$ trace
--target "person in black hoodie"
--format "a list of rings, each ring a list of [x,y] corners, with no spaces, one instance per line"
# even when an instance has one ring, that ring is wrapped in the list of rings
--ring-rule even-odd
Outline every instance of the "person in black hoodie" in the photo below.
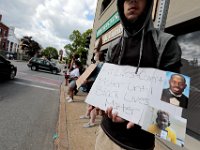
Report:
[[[123,27],[123,33],[121,37],[117,39],[117,42],[112,42],[117,44],[113,45],[111,43],[106,56],[106,62],[121,65],[128,65],[137,67],[135,73],[137,73],[139,67],[147,67],[156,68],[167,71],[179,72],[181,65],[181,50],[173,35],[168,34],[158,30],[153,27],[153,23],[151,17],[153,4],[153,0],[117,0],[117,6],[120,19],[121,23]],[[96,150],[116,150],[120,149],[137,150],[153,150],[155,146],[155,139],[154,135],[146,131],[142,130],[140,126],[133,123],[125,120],[116,115],[118,113],[112,113],[112,108],[108,108],[105,114],[102,119],[101,125],[97,133],[97,137],[95,147]]]

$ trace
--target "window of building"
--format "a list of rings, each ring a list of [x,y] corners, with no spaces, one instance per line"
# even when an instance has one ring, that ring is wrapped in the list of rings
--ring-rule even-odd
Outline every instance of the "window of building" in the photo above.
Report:
[[[4,33],[4,36],[8,37],[7,36],[8,32],[6,30]]]
[[[9,49],[9,43],[10,43],[8,39],[7,42],[7,50],[9,51],[8,47]]]
[[[198,17],[187,21],[168,28],[165,31],[169,33],[173,34],[177,36],[177,40],[181,48],[182,52],[182,64],[181,73],[190,77],[191,77],[190,90],[188,105],[188,109],[183,109],[183,117],[187,119],[187,131],[186,129],[187,134],[199,140],[200,140],[200,122],[199,118],[200,110],[200,99],[199,101],[200,93],[200,42],[200,17]]]
[[[199,96],[200,97],[200,49],[200,30],[194,32],[188,33],[177,37],[177,42],[178,40],[180,47],[181,45],[182,53],[182,62],[183,66],[181,69],[181,73],[191,77],[190,93],[188,105],[188,108],[183,110],[183,117],[187,119],[187,134],[188,134],[198,139],[200,139],[200,122],[199,118],[200,110],[199,108],[200,104]]]
[[[4,42],[3,41],[2,46],[2,47],[4,51],[6,47],[6,43]]]
[[[111,2],[113,0],[103,0],[101,8],[101,15],[103,12],[108,6]]]
[[[10,50],[11,52],[13,48],[13,44],[15,43],[11,42],[10,45]]]

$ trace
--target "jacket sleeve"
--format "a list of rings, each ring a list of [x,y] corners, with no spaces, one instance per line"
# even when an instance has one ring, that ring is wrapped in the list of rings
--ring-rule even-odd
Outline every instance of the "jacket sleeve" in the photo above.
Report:
[[[113,49],[116,49],[116,46],[121,44],[119,44],[121,41],[122,37],[119,37],[117,38],[116,39],[109,43],[108,50],[106,55],[105,62],[112,63],[113,63],[113,61],[114,57],[117,52],[117,51]]]
[[[165,48],[163,54],[161,58],[160,67],[160,69],[167,71],[170,71],[179,73],[180,71],[180,67],[182,66],[181,61],[181,56],[182,54],[181,49],[175,38],[171,38],[173,39],[170,39]]]
[[[112,49],[112,45],[110,44],[108,48],[108,50],[106,54],[105,61],[105,62],[109,62],[107,63],[111,62],[111,57]]]

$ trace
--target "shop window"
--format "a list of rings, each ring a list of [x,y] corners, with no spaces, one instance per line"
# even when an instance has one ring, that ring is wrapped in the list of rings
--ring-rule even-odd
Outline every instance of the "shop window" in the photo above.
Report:
[[[103,12],[108,6],[111,2],[113,0],[103,0],[101,8],[101,15]]]
[[[200,111],[199,106],[200,108],[200,99],[199,101],[200,93],[200,30],[194,32],[188,33],[177,37],[177,40],[182,50],[182,63],[183,65],[181,69],[181,73],[191,77],[190,94],[188,104],[188,108],[183,110],[183,117],[187,119],[187,134],[188,134],[198,139],[200,139],[200,122],[199,117]]]

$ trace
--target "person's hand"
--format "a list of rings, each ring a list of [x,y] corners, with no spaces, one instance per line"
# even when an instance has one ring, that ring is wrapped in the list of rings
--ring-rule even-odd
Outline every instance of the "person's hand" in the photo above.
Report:
[[[106,113],[110,119],[114,122],[119,123],[125,122],[126,120],[120,117],[119,117],[117,112],[113,113],[112,114],[113,108],[112,107],[108,107],[106,111]],[[133,127],[134,125],[134,123],[130,122],[128,122],[127,125],[127,129],[129,129]]]
[[[134,127],[134,123],[132,122],[128,122],[127,125],[127,129],[129,129],[133,127]]]
[[[114,122],[119,123],[125,122],[125,120],[123,118],[119,117],[117,112],[113,113],[112,114],[113,108],[112,107],[108,107],[106,111],[106,113],[110,119]]]

